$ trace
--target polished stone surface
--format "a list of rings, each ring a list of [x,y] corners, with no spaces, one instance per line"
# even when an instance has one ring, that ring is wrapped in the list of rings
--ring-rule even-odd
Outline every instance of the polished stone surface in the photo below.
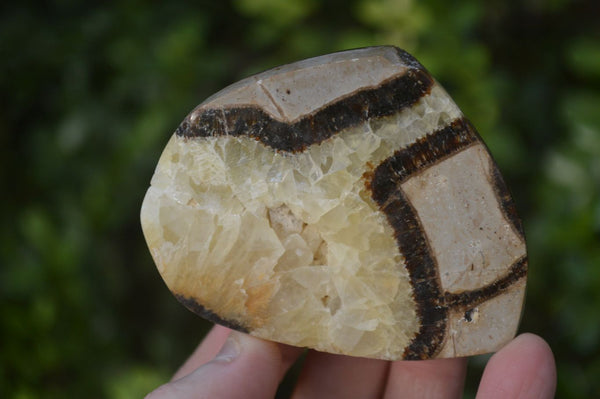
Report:
[[[142,206],[141,221],[147,243],[160,273],[170,290],[188,307],[204,317],[266,339],[328,352],[390,360],[464,356],[495,351],[516,334],[525,290],[526,268],[525,242],[511,202],[490,154],[449,96],[433,79],[426,83],[427,72],[412,57],[392,47],[376,47],[324,56],[284,66],[243,80],[209,98],[188,115],[163,152]],[[380,100],[394,79],[417,80],[410,96]],[[302,145],[281,143],[275,132],[268,129],[271,120],[294,129],[286,141],[301,135]],[[328,123],[329,134],[319,134],[319,123],[301,122],[316,115]],[[346,106],[376,96],[371,107]],[[384,183],[375,179],[379,175],[392,176]],[[468,139],[459,142],[445,131]],[[257,127],[255,115],[267,121]],[[356,119],[352,112],[362,112],[364,117]],[[297,131],[298,126],[310,126],[309,130]]]

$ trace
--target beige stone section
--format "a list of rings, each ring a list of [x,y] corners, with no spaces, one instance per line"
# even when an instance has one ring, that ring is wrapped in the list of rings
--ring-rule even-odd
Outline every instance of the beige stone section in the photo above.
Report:
[[[526,254],[525,243],[514,231],[510,222],[506,220],[493,189],[490,166],[492,161],[483,144],[478,144],[448,158],[406,181],[402,187],[416,210],[425,231],[438,264],[442,287],[445,291],[456,293],[481,287],[490,283],[507,273],[513,263]]]
[[[523,278],[509,288],[506,292],[483,303],[469,312],[470,321],[466,318],[464,310],[449,312],[446,341],[437,357],[458,357],[474,355],[497,351],[514,337],[517,331],[525,293],[525,278]]]
[[[383,81],[392,77],[404,74],[407,68],[399,58],[394,47],[371,47],[317,57],[272,69],[245,79],[227,87],[209,98],[195,109],[190,116],[192,120],[205,109],[216,109],[234,106],[253,105],[262,109],[278,120],[292,121],[323,106],[360,89],[378,86]]]

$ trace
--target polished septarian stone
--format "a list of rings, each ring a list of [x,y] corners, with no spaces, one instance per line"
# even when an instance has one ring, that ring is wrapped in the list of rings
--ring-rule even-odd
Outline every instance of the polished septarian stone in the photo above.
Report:
[[[275,68],[235,83],[204,101],[186,117],[169,141],[161,157],[142,206],[141,218],[144,234],[157,267],[168,287],[186,307],[207,319],[265,339],[337,354],[393,360],[467,356],[498,350],[516,334],[523,303],[527,270],[526,248],[522,228],[506,186],[483,141],[445,91],[411,55],[394,47],[373,47],[331,54]]]

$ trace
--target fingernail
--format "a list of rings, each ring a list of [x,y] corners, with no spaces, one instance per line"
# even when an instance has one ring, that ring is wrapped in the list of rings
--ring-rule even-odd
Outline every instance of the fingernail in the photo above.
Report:
[[[241,347],[239,339],[239,333],[232,331],[229,335],[218,354],[215,356],[214,361],[231,362],[239,355]]]

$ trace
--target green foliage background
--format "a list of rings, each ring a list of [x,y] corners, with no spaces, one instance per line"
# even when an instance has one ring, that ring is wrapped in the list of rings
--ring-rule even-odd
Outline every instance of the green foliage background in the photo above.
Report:
[[[2,207],[0,233],[0,398],[72,397],[138,398],[167,379],[206,332],[207,325],[176,303],[160,279],[147,250],[138,221],[139,207],[162,148],[182,118],[208,95],[244,76],[279,64],[342,49],[379,44],[394,44],[411,52],[439,79],[482,134],[504,173],[524,221],[530,252],[530,280],[522,330],[535,332],[549,341],[557,358],[559,375],[558,397],[600,397],[600,45],[599,3],[593,0],[460,1],[428,0],[256,0],[198,1],[194,3],[125,1],[111,3],[66,1],[6,2],[0,6],[0,169]],[[466,397],[473,396],[485,357],[472,359]]]

